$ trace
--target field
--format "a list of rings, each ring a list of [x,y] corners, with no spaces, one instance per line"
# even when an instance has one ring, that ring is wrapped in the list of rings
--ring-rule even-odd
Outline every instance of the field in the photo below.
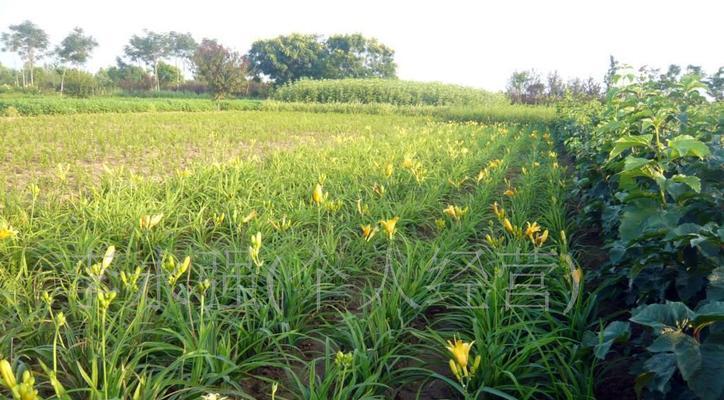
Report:
[[[574,267],[567,256],[566,219],[560,207],[565,181],[548,133],[542,127],[439,122],[426,117],[273,112],[74,115],[3,120],[3,225],[12,227],[14,239],[2,241],[2,337],[0,353],[12,355],[19,367],[46,372],[52,378],[37,385],[46,393],[55,378],[73,398],[188,398],[214,392],[235,398],[267,397],[278,386],[276,398],[414,398],[415,393],[488,393],[506,398],[530,397],[581,398],[591,394],[586,379],[592,368],[574,359],[575,348],[586,325]],[[554,265],[546,278],[554,319],[523,296],[506,300],[510,272],[506,267],[505,251],[549,257]],[[447,371],[446,341],[455,338],[474,344],[469,361],[481,356],[483,374],[462,386]],[[496,218],[494,203],[507,214]],[[573,311],[562,313],[572,299]]]
[[[693,76],[665,82],[641,80],[610,89],[606,100],[563,99],[555,108],[489,104],[440,106],[408,104],[181,99],[17,97],[0,100],[0,274],[0,395],[20,399],[493,399],[696,398],[718,400],[724,392],[724,290],[721,257],[722,104],[702,96],[703,84]]]
[[[431,105],[435,106],[456,105],[507,105],[507,99],[500,93],[493,93],[481,90],[454,85],[438,83],[425,83],[410,81],[371,79],[333,79],[331,80],[302,80],[281,87],[275,91],[274,98],[281,101],[292,102],[341,103],[380,103],[400,105]]]

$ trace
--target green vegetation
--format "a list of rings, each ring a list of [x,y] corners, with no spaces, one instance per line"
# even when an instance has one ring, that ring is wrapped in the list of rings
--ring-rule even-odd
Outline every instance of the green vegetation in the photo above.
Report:
[[[77,99],[41,96],[36,97],[20,97],[0,98],[0,115],[9,116],[30,116],[60,114],[95,113],[116,113],[186,111],[191,112],[222,110],[251,110],[260,108],[261,101],[252,100],[228,100],[216,102],[208,99],[168,99],[158,98],[140,99],[129,97],[97,97],[89,99]]]
[[[266,77],[277,85],[282,85],[302,79],[395,78],[397,73],[393,50],[373,38],[366,38],[359,34],[335,35],[325,38],[318,35],[302,34],[292,34],[254,42],[246,56],[250,64],[250,70],[257,78]]]
[[[99,97],[88,99],[74,99],[45,96],[6,96],[0,97],[0,115],[9,117],[66,114],[99,113],[162,112],[182,111],[187,112],[199,112],[220,110],[225,111],[243,111],[247,110],[268,111],[294,111],[320,113],[332,112],[336,113],[389,115],[396,114],[415,116],[431,116],[439,119],[463,122],[474,121],[483,123],[502,122],[516,122],[549,124],[553,122],[556,116],[554,108],[550,107],[496,104],[487,106],[400,106],[378,103],[367,104],[357,103],[292,103],[273,101],[245,100],[226,100],[216,101],[200,98],[167,98]]]
[[[592,363],[576,355],[592,311],[579,286],[582,274],[572,264],[564,231],[569,227],[560,205],[566,189],[550,136],[532,126],[433,122],[427,117],[276,112],[49,116],[1,121],[10,145],[3,148],[7,176],[37,172],[34,176],[8,180],[2,193],[1,249],[0,354],[13,362],[5,367],[18,383],[24,371],[32,371],[35,382],[25,382],[47,398],[195,398],[210,392],[238,398],[267,397],[275,390],[278,398],[388,398],[417,391],[475,398],[485,394],[507,398],[591,398]],[[547,279],[552,313],[529,305],[530,298],[507,298],[511,271],[503,266],[513,261],[501,253],[515,251],[555,253]],[[459,252],[483,249],[476,264]],[[452,357],[456,372],[445,372]],[[106,167],[93,168],[88,159]]]
[[[724,291],[722,205],[724,68],[709,76],[695,66],[629,73],[613,59],[604,81],[572,79],[566,83],[554,71],[544,81],[534,70],[514,72],[505,94],[452,85],[395,80],[394,50],[361,34],[324,36],[295,34],[257,41],[245,55],[207,38],[198,43],[188,33],[147,31],[130,39],[117,65],[92,74],[81,69],[97,45],[94,38],[77,27],[49,54],[50,40],[43,30],[26,20],[1,35],[2,44],[25,61],[19,71],[0,67],[0,399],[27,400],[254,399],[565,399],[622,398],[719,400],[724,394]],[[51,54],[54,67],[37,65]],[[194,81],[182,76],[193,68]]]
[[[594,275],[606,296],[600,300],[613,310],[614,319],[628,319],[644,329],[633,330],[628,321],[613,321],[595,337],[591,334],[589,344],[596,347],[596,357],[632,365],[631,371],[636,377],[635,391],[647,397],[721,399],[724,394],[724,337],[722,330],[724,303],[722,244],[724,233],[722,226],[722,128],[724,108],[721,102],[711,104],[702,94],[707,87],[699,74],[691,73],[680,76],[675,72],[653,79],[636,79],[635,75],[618,75],[605,103],[571,104],[562,107],[561,141],[574,159],[578,179],[573,195],[584,211],[579,217],[582,225],[599,226],[609,260]],[[626,344],[612,348],[613,342]]]
[[[452,105],[490,105],[506,103],[505,98],[501,95],[466,87],[439,83],[428,83],[394,80],[368,79],[347,79],[343,80],[302,80],[279,88],[275,92],[273,97],[277,100],[292,102],[343,103],[382,103],[398,105],[433,105],[437,106]]]

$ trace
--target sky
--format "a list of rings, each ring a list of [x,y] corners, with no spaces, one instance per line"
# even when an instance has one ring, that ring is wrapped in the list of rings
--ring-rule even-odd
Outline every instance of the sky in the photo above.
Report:
[[[201,1],[129,0],[111,2],[99,0],[0,0],[0,31],[7,31],[8,26],[29,19],[45,30],[54,45],[77,25],[93,35],[100,44],[86,68],[91,71],[114,64],[131,35],[140,34],[143,30],[191,32],[196,39],[213,38],[241,52],[246,52],[253,41],[294,32],[323,34],[358,33],[376,38],[395,49],[399,77],[404,79],[453,83],[493,90],[503,90],[511,73],[518,70],[534,69],[544,75],[555,70],[565,79],[592,76],[600,80],[607,70],[610,54],[624,63],[638,67],[644,65],[665,69],[669,64],[698,65],[711,72],[724,65],[724,1],[613,0],[543,1],[506,0],[494,1],[294,0],[234,1],[205,0]],[[16,55],[0,52],[0,63],[17,69],[22,64]]]

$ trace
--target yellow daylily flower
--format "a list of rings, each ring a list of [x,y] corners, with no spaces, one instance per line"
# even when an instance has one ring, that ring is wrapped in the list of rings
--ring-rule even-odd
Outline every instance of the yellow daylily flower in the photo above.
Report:
[[[469,368],[469,363],[470,351],[475,341],[468,343],[453,337],[453,341],[448,341],[447,349],[452,355],[452,359],[449,360],[450,369],[458,380],[463,384],[463,379],[467,379],[476,372],[479,367],[481,360],[480,355],[476,356],[474,360],[471,368]]]
[[[454,360],[450,358],[449,362],[449,366],[454,375],[458,380],[462,380],[462,376]]]
[[[501,219],[505,218],[505,210],[501,207],[499,206],[497,202],[494,202],[492,206],[494,213],[498,219],[503,220]]]
[[[140,229],[145,230],[149,230],[151,229],[160,223],[164,215],[163,212],[159,214],[149,215],[144,215],[140,218],[139,223]]]
[[[10,226],[8,226],[0,228],[0,240],[3,240],[13,238],[17,236],[18,232],[18,231],[14,229]]]
[[[4,382],[5,386],[11,389],[17,386],[17,383],[11,365],[7,360],[3,359],[4,360],[0,360],[0,376]]]
[[[327,194],[323,191],[323,188],[321,184],[317,183],[313,191],[312,195],[312,199],[315,204],[318,205],[322,204],[326,199]]]
[[[162,262],[162,267],[168,274],[168,281],[169,285],[174,286],[178,280],[188,269],[190,265],[191,261],[191,257],[187,256],[181,264],[177,264],[176,258],[172,255],[164,255],[164,258]]]
[[[212,218],[214,225],[218,226],[222,224],[224,222],[225,218],[225,213],[218,214],[214,213],[212,217]]]
[[[250,240],[251,244],[249,247],[249,253],[253,263],[259,268],[264,262],[259,259],[260,252],[262,245],[262,237],[261,232],[258,232],[254,235],[252,235]]]
[[[488,166],[490,169],[494,169],[499,168],[502,164],[502,160],[498,159],[494,159],[489,161],[488,162]]]
[[[375,235],[378,230],[377,228],[372,226],[373,225],[367,224],[369,225],[360,225],[360,226],[364,240],[369,242],[374,235]]]
[[[256,218],[257,214],[257,210],[253,210],[247,214],[242,220],[241,222],[244,224],[245,224]]]
[[[484,180],[486,180],[488,179],[490,175],[488,169],[486,168],[482,168],[484,169],[481,169],[476,178],[476,182],[479,183]]]
[[[549,235],[549,231],[547,229],[545,230],[544,230],[542,234],[537,235],[533,240],[534,245],[537,247],[541,247],[547,240]]]
[[[538,233],[541,229],[540,225],[536,222],[530,223],[531,222],[526,222],[525,236],[527,236],[530,240],[534,241],[534,234]]]
[[[387,235],[388,239],[392,239],[393,236],[396,232],[396,225],[400,218],[399,217],[395,217],[393,218],[379,221],[379,223],[382,227]]]
[[[504,218],[502,222],[504,229],[510,234],[514,234],[515,232],[514,228],[508,218]]]
[[[448,345],[446,348],[452,353],[453,359],[459,367],[467,368],[468,363],[469,353],[471,349],[474,342],[468,343],[463,341],[459,339],[454,338],[453,341],[447,341]]]
[[[506,196],[511,197],[515,196],[517,194],[517,190],[515,188],[511,187],[510,187],[506,189],[506,190],[503,194]]]
[[[394,171],[394,167],[392,163],[387,163],[385,167],[385,175],[387,178],[391,177]]]
[[[582,280],[583,276],[583,272],[581,268],[579,267],[578,267],[571,273],[571,277],[574,283],[579,285]]]
[[[453,218],[457,221],[459,221],[468,211],[468,207],[462,208],[458,206],[452,205],[448,205],[448,207],[443,210],[443,213]]]

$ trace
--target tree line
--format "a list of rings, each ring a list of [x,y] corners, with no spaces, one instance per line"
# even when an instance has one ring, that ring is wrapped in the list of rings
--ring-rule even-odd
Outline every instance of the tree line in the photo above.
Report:
[[[561,78],[557,71],[551,72],[544,78],[534,70],[515,71],[509,79],[506,88],[506,95],[512,103],[523,104],[553,104],[563,99],[567,96],[582,100],[602,99],[614,83],[614,78],[620,70],[630,67],[621,64],[614,57],[610,56],[609,67],[601,82],[591,77],[586,79],[576,78],[566,81]],[[684,71],[679,65],[670,65],[665,72],[659,69],[646,66],[640,68],[637,75],[641,79],[652,82],[658,82],[664,86],[678,79],[682,73],[689,74],[696,74],[706,85],[706,93],[713,99],[719,101],[724,99],[722,92],[724,85],[724,67],[719,68],[716,72],[710,75],[704,72],[700,66],[688,65]]]
[[[308,34],[294,34],[255,41],[247,53],[242,54],[212,39],[204,38],[198,43],[190,33],[145,31],[141,34],[132,36],[114,65],[91,74],[82,70],[98,44],[94,37],[84,32],[82,28],[75,28],[52,49],[47,32],[30,21],[11,26],[0,37],[3,51],[15,53],[24,61],[21,69],[16,71],[0,66],[0,84],[25,89],[53,89],[62,93],[72,87],[72,94],[87,95],[88,88],[118,88],[130,91],[169,89],[173,90],[208,91],[218,98],[234,94],[257,95],[270,86],[281,85],[301,79],[396,78],[396,65],[394,61],[394,50],[375,39],[356,34],[340,34],[327,37]],[[193,80],[184,79],[184,69],[192,72]],[[43,86],[36,83],[39,74],[43,80]],[[43,60],[49,60],[42,68],[37,65]]]

